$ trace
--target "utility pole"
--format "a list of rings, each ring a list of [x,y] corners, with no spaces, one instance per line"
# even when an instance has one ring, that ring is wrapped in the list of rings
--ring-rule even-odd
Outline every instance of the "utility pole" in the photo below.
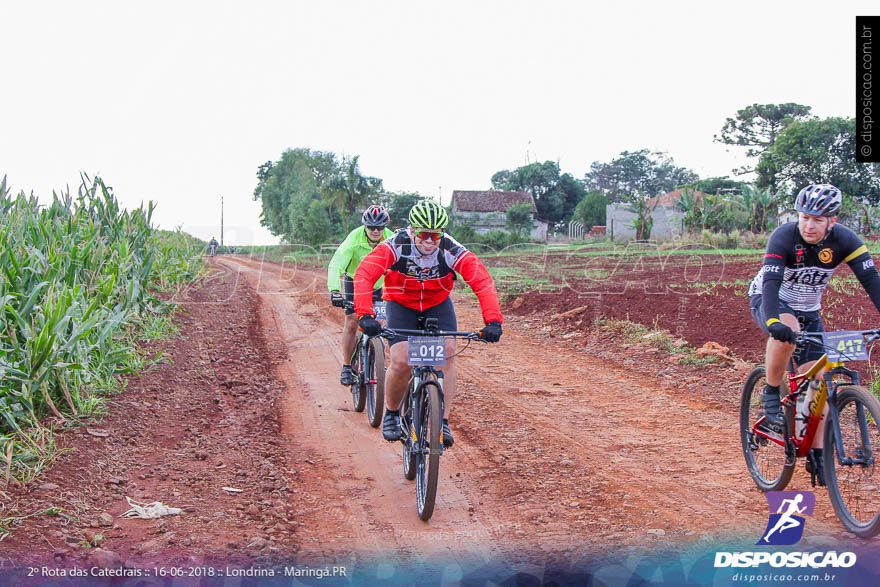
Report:
[[[222,248],[224,237],[223,233],[224,227],[224,209],[223,198],[221,195],[221,229],[220,233],[221,233],[220,245]]]

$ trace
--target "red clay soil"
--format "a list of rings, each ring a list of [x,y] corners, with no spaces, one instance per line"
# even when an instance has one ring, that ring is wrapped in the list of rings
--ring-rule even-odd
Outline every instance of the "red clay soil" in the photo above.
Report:
[[[284,359],[284,347],[266,344],[257,315],[260,299],[251,288],[235,282],[233,275],[220,271],[179,296],[183,309],[174,316],[182,331],[177,338],[146,345],[150,359],[160,348],[168,358],[138,377],[128,377],[118,396],[110,398],[109,414],[103,421],[89,423],[56,435],[60,456],[51,468],[26,487],[5,487],[4,516],[27,515],[59,507],[64,515],[39,515],[22,521],[0,544],[2,566],[88,566],[94,564],[135,568],[159,565],[230,563],[244,565],[295,554],[299,519],[292,494],[297,475],[289,470],[290,440],[281,435],[280,395],[284,387],[273,375],[273,365]],[[184,512],[156,520],[119,518],[129,507],[125,496],[141,502],[159,501]]]
[[[678,550],[723,539],[752,546],[767,522],[767,504],[746,471],[737,434],[738,392],[749,365],[685,366],[645,344],[624,344],[591,330],[591,316],[606,313],[668,327],[694,344],[710,339],[725,343],[750,329],[744,297],[668,297],[630,290],[615,294],[529,293],[516,311],[508,302],[501,344],[470,346],[458,359],[458,388],[450,419],[457,444],[443,455],[438,503],[433,518],[425,524],[416,515],[414,484],[403,478],[399,443],[388,444],[351,406],[351,393],[339,385],[341,312],[328,304],[324,271],[228,256],[215,258],[212,278],[181,295],[180,337],[148,346],[151,353],[162,347],[172,361],[133,378],[113,401],[107,418],[56,436],[63,453],[49,470],[25,488],[7,488],[4,517],[61,508],[68,516],[37,515],[20,522],[0,544],[3,568],[45,565],[61,568],[97,566],[147,568],[157,565],[267,567],[293,561],[362,567],[383,560],[368,576],[391,577],[396,563],[419,565],[434,558],[472,566],[491,562],[509,569],[551,564],[565,567],[631,550]],[[858,543],[837,522],[825,492],[817,491],[816,515],[801,547]],[[154,520],[119,518],[128,507],[125,497],[183,508],[183,514]],[[483,324],[472,294],[455,294],[460,329],[477,329]],[[552,313],[591,304],[590,315],[551,321]],[[799,466],[789,489],[809,489],[809,478]]]
[[[566,279],[568,286],[560,289],[544,288],[509,296],[509,303],[517,296],[524,300],[516,309],[511,302],[504,307],[505,313],[517,315],[554,315],[585,306],[585,311],[562,323],[572,330],[586,333],[591,330],[596,319],[604,317],[629,320],[653,328],[665,329],[698,348],[710,340],[730,348],[741,359],[754,362],[762,361],[766,337],[752,320],[747,294],[747,285],[761,264],[760,254],[749,260],[729,260],[720,255],[692,257],[679,255],[665,258],[662,263],[649,260],[623,262],[615,259],[593,260],[589,267],[607,272],[608,276],[600,279],[578,279],[577,274]],[[844,276],[853,277],[849,267],[839,267],[834,282],[824,293],[822,314],[826,330],[874,328],[880,326],[880,317],[859,283],[852,284],[849,291],[837,291],[836,285]]]

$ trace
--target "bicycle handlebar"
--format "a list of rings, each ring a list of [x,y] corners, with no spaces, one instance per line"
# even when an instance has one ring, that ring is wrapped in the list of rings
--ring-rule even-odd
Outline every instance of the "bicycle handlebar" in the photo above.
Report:
[[[795,344],[806,343],[815,344],[820,346],[824,346],[824,339],[823,335],[828,334],[833,334],[839,332],[856,332],[862,334],[866,338],[865,342],[869,343],[880,338],[880,328],[876,329],[848,331],[814,332],[795,332]]]
[[[432,336],[439,337],[462,338],[484,342],[488,342],[481,338],[479,331],[435,331],[411,329],[385,329],[378,335],[385,338],[392,338],[396,336]]]

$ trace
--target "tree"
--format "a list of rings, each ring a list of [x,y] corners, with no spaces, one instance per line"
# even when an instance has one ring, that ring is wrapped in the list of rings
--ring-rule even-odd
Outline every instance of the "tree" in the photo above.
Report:
[[[764,152],[772,146],[783,131],[795,122],[810,118],[811,107],[793,103],[782,104],[753,104],[738,111],[735,117],[727,119],[719,135],[714,135],[714,141],[729,145],[742,146],[746,147],[746,156],[752,158],[760,157]],[[751,172],[753,168],[747,166],[733,171],[738,175]]]
[[[254,201],[261,199],[264,184],[270,177],[273,165],[273,161],[267,161],[259,166],[257,172],[258,184],[254,191]]]
[[[365,207],[370,197],[381,191],[382,179],[361,175],[358,165],[359,155],[352,158],[343,160],[341,168],[337,169],[331,180],[327,184],[327,189],[324,193],[324,199],[331,207],[335,204],[339,207],[342,213],[342,222],[343,230],[347,231],[350,227],[352,219],[357,209]]]
[[[570,217],[577,203],[586,194],[583,184],[568,173],[560,174],[559,164],[550,160],[542,163],[537,162],[511,170],[503,170],[494,174],[491,179],[493,189],[502,190],[531,192],[534,198],[538,217],[551,223],[560,222]]]
[[[507,229],[521,237],[529,235],[533,224],[533,207],[531,203],[525,202],[511,205],[506,211],[506,225]]]
[[[792,124],[779,135],[773,145],[762,154],[757,167],[759,188],[777,188],[776,197],[778,203],[789,209],[797,192],[806,185],[818,183],[831,183],[843,191],[866,203],[873,205],[880,203],[880,163],[856,163],[855,158],[855,121],[851,118],[832,117],[825,119],[811,119]]]
[[[742,193],[739,197],[738,202],[739,206],[744,210],[747,215],[747,229],[754,233],[766,232],[769,228],[769,220],[776,207],[769,189],[761,190],[754,186],[749,184],[744,184]]]
[[[584,176],[587,188],[600,192],[613,202],[626,201],[630,194],[638,192],[655,196],[674,190],[677,186],[694,183],[699,179],[698,175],[688,169],[676,166],[672,158],[661,152],[653,152],[645,149],[634,152],[623,151],[619,157],[608,163],[592,162],[590,171]]]
[[[381,187],[381,179],[363,176],[358,169],[358,158],[344,159],[341,164],[333,153],[300,148],[285,151],[277,162],[268,162],[260,165],[257,174],[259,182],[254,194],[262,202],[261,224],[288,242],[301,241],[309,239],[307,217],[311,214],[311,225],[317,220],[316,211],[313,215],[312,202],[318,199],[329,224],[323,236],[325,240],[345,232],[358,205],[362,204]]]
[[[603,195],[596,191],[590,191],[586,195],[576,206],[571,219],[582,223],[586,226],[591,227],[597,225],[605,225],[606,219],[606,208],[608,204],[608,199]]]
[[[394,227],[406,227],[409,223],[408,216],[411,208],[419,201],[423,199],[418,193],[412,192],[400,192],[396,193],[392,193],[387,207],[390,219],[390,225]]]
[[[302,226],[299,232],[301,236],[309,245],[316,246],[326,241],[331,229],[331,224],[327,209],[321,200],[312,200],[309,206],[308,213],[305,217],[301,217]]]
[[[720,177],[709,178],[697,181],[692,187],[698,191],[709,194],[725,193],[728,194],[741,194],[745,185],[745,182],[730,179],[726,176]]]
[[[694,232],[703,231],[723,232],[728,233],[745,223],[745,214],[736,200],[721,194],[699,194],[690,188],[685,188],[682,193],[682,197],[676,205],[685,212],[684,225]]]
[[[631,226],[636,230],[636,240],[644,241],[649,240],[653,225],[652,213],[659,200],[655,200],[653,204],[649,204],[647,194],[636,193],[631,199],[631,203],[630,210],[636,214],[636,218],[633,219]]]

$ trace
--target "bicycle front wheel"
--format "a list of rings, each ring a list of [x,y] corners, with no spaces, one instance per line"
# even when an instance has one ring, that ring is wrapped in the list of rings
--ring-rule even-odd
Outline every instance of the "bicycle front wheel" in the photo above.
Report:
[[[355,381],[351,387],[353,405],[356,412],[363,412],[366,404],[366,394],[364,384],[365,378],[364,374],[363,353],[363,349],[364,339],[359,335],[351,363],[351,368],[354,373]]]
[[[755,424],[763,414],[761,394],[766,382],[765,368],[761,365],[750,372],[743,387],[741,398],[740,421],[740,432],[743,452],[749,472],[758,487],[763,491],[778,491],[784,489],[793,475],[795,460],[792,447],[787,447],[785,441],[788,437],[788,430],[792,415],[790,406],[786,406],[784,424],[782,433],[756,429]]]
[[[366,397],[368,413],[368,420],[371,426],[375,428],[381,424],[384,406],[385,366],[385,355],[384,346],[380,337],[371,339],[367,348],[367,368],[365,372],[366,388]],[[368,383],[373,380],[376,383]]]
[[[880,431],[877,426],[880,419],[880,401],[866,388],[859,386],[846,386],[838,388],[836,401],[843,454],[838,454],[834,426],[826,425],[824,443],[824,467],[827,489],[837,516],[849,531],[863,538],[875,536],[880,530],[880,474],[877,470],[877,460],[880,455]],[[849,464],[841,464],[837,459],[850,459]]]
[[[439,477],[439,466],[441,450],[442,412],[442,404],[440,387],[436,381],[426,381],[423,385],[423,390],[420,396],[422,405],[419,411],[421,416],[420,425],[416,432],[418,437],[417,472],[416,478],[418,511],[420,519],[426,521],[431,518],[434,508]]]

